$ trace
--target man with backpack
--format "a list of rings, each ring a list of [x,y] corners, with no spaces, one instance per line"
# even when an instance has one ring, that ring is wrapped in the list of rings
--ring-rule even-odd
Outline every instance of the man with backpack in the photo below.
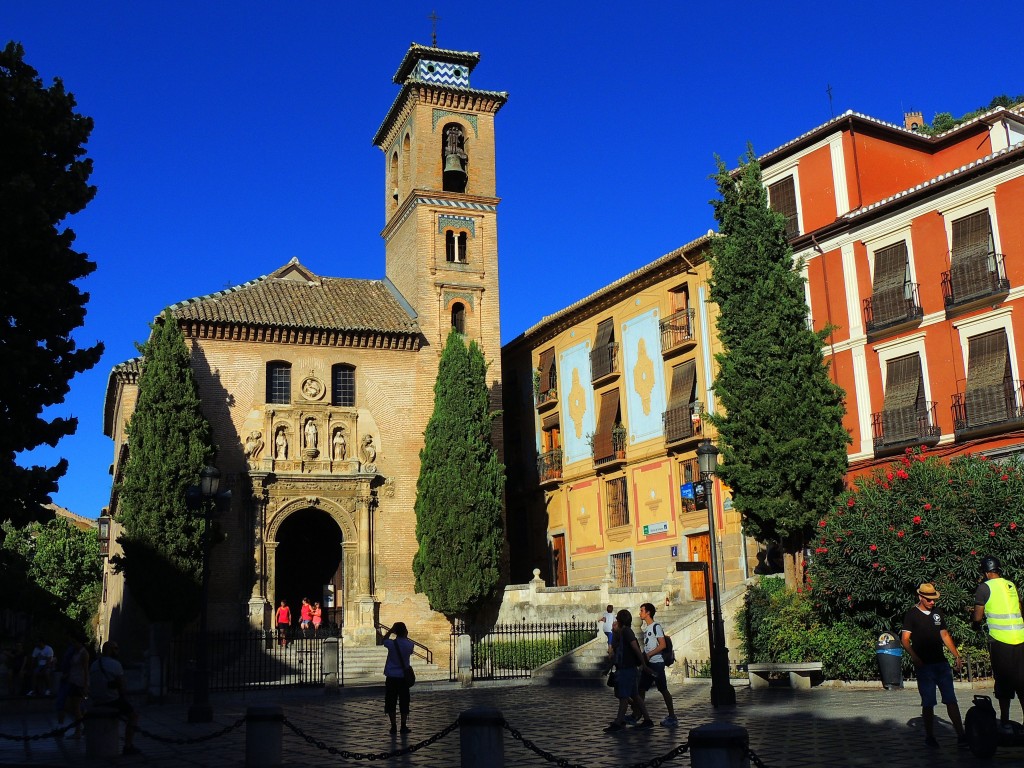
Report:
[[[666,665],[671,662],[664,657],[672,653],[670,642],[659,623],[655,622],[656,607],[651,603],[643,603],[638,610],[641,620],[642,642],[649,669],[641,678],[639,688],[639,697],[644,698],[652,683],[662,695],[666,705],[668,716],[660,722],[662,726],[671,727],[678,725],[678,721],[675,715],[672,697],[668,690],[666,675]],[[674,656],[669,657],[674,661]]]

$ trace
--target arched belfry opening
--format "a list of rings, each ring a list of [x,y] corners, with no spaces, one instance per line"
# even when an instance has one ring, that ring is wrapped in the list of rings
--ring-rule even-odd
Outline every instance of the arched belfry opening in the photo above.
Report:
[[[342,597],[344,593],[344,567],[343,534],[335,520],[324,511],[312,508],[306,508],[293,513],[282,522],[277,532],[276,562],[274,590],[276,601],[287,600],[294,618],[298,616],[302,598],[321,603],[325,625],[333,624],[342,626]]]
[[[444,126],[442,133],[442,149],[443,191],[465,193],[468,180],[468,158],[465,145],[465,133],[461,125],[454,123],[450,123]]]

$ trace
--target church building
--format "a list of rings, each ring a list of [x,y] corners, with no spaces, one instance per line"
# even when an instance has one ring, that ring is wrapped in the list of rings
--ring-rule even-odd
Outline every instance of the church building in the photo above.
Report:
[[[417,548],[414,506],[423,434],[433,409],[433,391],[442,345],[453,327],[480,346],[488,362],[495,409],[500,408],[500,348],[494,118],[508,94],[476,89],[469,82],[480,55],[412,44],[393,78],[401,88],[372,140],[384,155],[384,276],[377,281],[318,275],[295,258],[271,273],[226,290],[180,301],[169,308],[188,344],[204,410],[218,450],[215,463],[232,495],[231,510],[219,522],[228,537],[211,552],[210,629],[269,628],[274,607],[283,599],[295,610],[304,596],[322,603],[326,620],[343,625],[347,639],[371,642],[374,624],[402,621],[417,628],[417,640],[437,647],[447,643],[449,625],[414,588],[412,561]],[[118,483],[131,444],[125,431],[136,401],[141,360],[116,365],[110,375],[104,406],[104,431],[115,443],[114,486]],[[125,591],[107,565],[103,636],[115,635]],[[111,494],[110,554],[117,552],[117,492]],[[503,435],[498,421],[493,438],[499,446]]]

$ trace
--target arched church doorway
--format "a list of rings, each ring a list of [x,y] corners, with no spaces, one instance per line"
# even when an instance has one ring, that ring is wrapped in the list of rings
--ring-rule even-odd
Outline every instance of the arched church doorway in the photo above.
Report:
[[[293,622],[297,624],[303,597],[309,597],[310,603],[321,602],[324,626],[342,626],[343,565],[342,532],[334,520],[326,512],[308,508],[294,513],[282,522],[277,534],[275,589],[276,601],[287,600],[292,612]]]

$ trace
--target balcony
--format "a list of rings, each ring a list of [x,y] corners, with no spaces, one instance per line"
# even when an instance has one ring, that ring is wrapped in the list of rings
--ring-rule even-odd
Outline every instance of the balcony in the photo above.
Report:
[[[689,350],[696,345],[696,341],[694,329],[694,309],[685,309],[668,316],[660,322],[661,349],[663,357],[667,357],[678,352]]]
[[[695,402],[687,405],[667,409],[663,415],[663,424],[666,446],[671,446],[702,438],[702,408],[699,403]]]
[[[539,481],[540,485],[555,484],[561,480],[562,474],[562,463],[563,455],[561,447],[539,454],[537,462]]]
[[[869,335],[884,330],[890,330],[907,325],[920,322],[923,317],[923,313],[918,296],[919,284],[907,282],[901,285],[879,291],[862,302],[866,330]]]
[[[594,349],[590,354],[591,371],[593,384],[603,383],[619,375],[618,350],[618,343],[613,342]]]
[[[962,256],[953,255],[952,269],[942,273],[942,290],[947,311],[977,302],[982,303],[1008,292],[1010,287],[1005,270],[1005,258],[1003,254],[982,251]]]
[[[544,411],[549,409],[553,406],[557,404],[557,392],[556,388],[552,387],[545,391],[537,391],[535,395],[536,407],[537,411]]]
[[[872,428],[875,457],[898,453],[906,448],[920,445],[933,446],[938,443],[942,431],[937,425],[936,412],[937,402],[925,402],[920,409],[913,406],[872,413]]]
[[[1024,383],[1018,380],[1007,380],[1000,384],[981,387],[962,393],[957,393],[952,396],[952,412],[954,424],[954,436],[957,441],[976,438],[1000,432],[1021,429],[1024,425]]]
[[[602,441],[599,436],[595,436],[593,450],[593,462],[595,468],[606,468],[618,466],[625,463],[626,432],[624,428],[618,427],[612,430],[610,444],[606,438]]]

